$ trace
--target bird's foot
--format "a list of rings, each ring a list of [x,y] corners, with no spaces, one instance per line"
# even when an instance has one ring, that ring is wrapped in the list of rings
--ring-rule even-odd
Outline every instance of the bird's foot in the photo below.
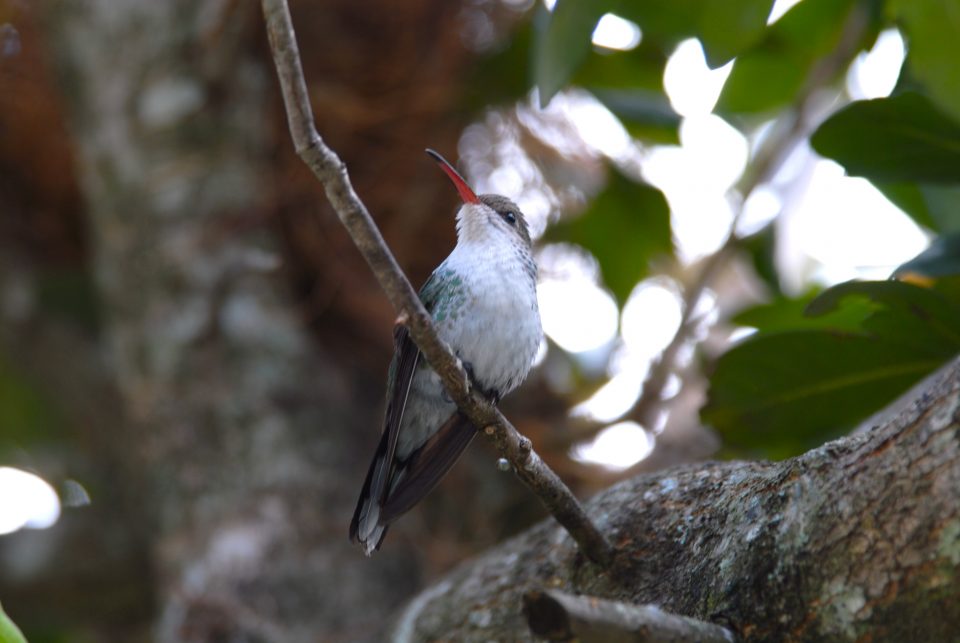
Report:
[[[481,392],[483,396],[489,400],[493,405],[497,405],[501,398],[501,392],[494,388],[484,389],[476,379],[471,362],[463,362],[464,369],[467,373],[470,382],[472,386]]]
[[[459,355],[457,355],[457,359],[467,376],[467,381],[468,391],[472,388],[477,388],[482,391],[477,385],[474,377],[473,368],[471,363],[460,359]],[[444,387],[441,392],[442,400],[448,403],[453,403],[452,399]]]
[[[477,384],[474,372],[472,363],[468,361],[460,361],[467,375],[468,381],[471,387],[480,388]]]

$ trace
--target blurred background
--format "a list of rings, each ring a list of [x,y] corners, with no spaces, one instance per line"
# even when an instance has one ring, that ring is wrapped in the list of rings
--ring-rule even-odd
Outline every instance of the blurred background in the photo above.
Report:
[[[959,7],[954,0],[622,0],[410,0],[403,3],[293,0],[292,11],[319,132],[349,166],[351,178],[410,280],[418,286],[453,247],[456,193],[422,150],[434,147],[458,165],[478,192],[502,193],[518,202],[530,222],[540,269],[539,296],[545,336],[532,377],[501,406],[549,464],[583,498],[625,477],[711,457],[787,457],[845,432],[960,350],[960,126]],[[31,641],[381,641],[397,608],[449,568],[545,517],[539,503],[511,475],[498,472],[494,450],[479,439],[430,498],[392,527],[381,551],[369,560],[346,540],[348,523],[379,433],[394,313],[290,141],[258,5],[231,1],[0,0],[0,603]]]

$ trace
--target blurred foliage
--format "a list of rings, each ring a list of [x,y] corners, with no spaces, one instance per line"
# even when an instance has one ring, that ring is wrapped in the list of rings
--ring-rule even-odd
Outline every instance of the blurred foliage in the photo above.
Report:
[[[605,283],[622,305],[638,282],[649,274],[649,265],[654,258],[672,255],[672,246],[668,203],[660,190],[626,177],[618,172],[613,172],[605,190],[592,200],[586,212],[574,219],[561,222],[548,230],[547,239],[572,242],[590,249],[597,259]]]
[[[546,105],[566,83],[574,71],[585,58],[591,47],[591,38],[596,25],[602,16],[610,10],[615,3],[609,0],[563,0],[557,3],[546,25],[536,31],[535,57],[533,61],[534,75],[539,92],[541,105]],[[546,11],[538,4],[537,11]]]
[[[9,362],[4,354],[0,352],[0,429],[0,457],[14,459],[14,452],[25,447],[35,447],[56,437],[61,435],[64,423],[58,408],[27,378]]]
[[[804,0],[792,8],[768,29],[758,44],[747,51],[736,60],[719,99],[717,108],[720,113],[755,113],[790,107],[808,87],[817,66],[828,56],[843,54],[842,47],[848,48],[850,55],[873,43],[877,28],[862,30],[856,44],[852,46],[843,42],[848,21],[858,18],[864,20],[868,9],[866,3],[855,0]],[[844,71],[844,66],[833,66],[833,77],[817,78],[817,82],[831,82]]]
[[[912,75],[922,82],[933,100],[956,120],[960,120],[960,67],[957,63],[958,36],[960,36],[960,8],[955,0],[891,0],[889,10],[896,18],[909,39],[910,49],[907,65]]]
[[[663,89],[663,72],[668,58],[680,40],[698,38],[711,68],[734,61],[715,110],[750,137],[763,120],[795,122],[813,96],[828,97],[837,106],[810,138],[815,151],[841,164],[850,175],[865,177],[934,238],[930,248],[894,272],[901,281],[849,283],[796,296],[785,293],[776,254],[781,230],[775,221],[733,243],[770,294],[768,302],[730,313],[727,323],[755,328],[757,332],[719,357],[711,370],[709,398],[701,417],[720,432],[729,446],[780,457],[789,455],[845,432],[960,351],[960,291],[960,99],[960,17],[955,0],[802,0],[768,26],[772,0],[559,0],[551,13],[538,2],[532,19],[493,60],[518,100],[521,86],[536,86],[542,105],[568,85],[585,89],[603,103],[641,144],[677,143],[680,122]],[[547,238],[580,244],[597,258],[604,284],[622,304],[637,283],[658,268],[676,261],[672,251],[669,205],[657,190],[612,168],[606,185],[581,214],[565,218],[547,231]],[[851,102],[841,83],[857,55],[873,46],[880,31],[898,26],[909,47],[900,81],[891,97]],[[610,51],[590,44],[595,26],[606,11],[636,22],[642,31],[641,45],[629,51]],[[522,57],[530,56],[529,70],[506,71]],[[768,162],[757,153],[750,164]]]
[[[0,643],[27,643],[26,640],[20,630],[6,614],[0,605]]]

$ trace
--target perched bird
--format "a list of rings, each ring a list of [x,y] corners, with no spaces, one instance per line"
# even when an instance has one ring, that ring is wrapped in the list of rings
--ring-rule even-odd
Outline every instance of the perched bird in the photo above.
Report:
[[[453,182],[463,202],[456,216],[457,244],[451,253],[430,276],[419,293],[440,337],[453,349],[467,371],[474,386],[495,402],[518,386],[528,374],[542,337],[536,290],[537,271],[526,221],[514,201],[499,195],[476,195],[451,165],[436,152],[427,150]],[[350,527],[350,539],[360,544],[368,556],[380,547],[389,525],[423,498],[451,468],[478,430],[462,415],[446,393],[437,374],[427,365],[405,327],[398,324],[394,330],[395,353],[388,372],[386,413],[382,435],[362,489]]]

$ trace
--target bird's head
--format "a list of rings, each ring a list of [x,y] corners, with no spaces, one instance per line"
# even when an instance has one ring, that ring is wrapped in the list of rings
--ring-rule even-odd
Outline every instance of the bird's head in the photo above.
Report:
[[[453,183],[463,202],[457,214],[458,241],[469,243],[486,243],[507,240],[520,244],[528,250],[532,245],[526,220],[516,203],[504,196],[492,194],[477,195],[454,168],[438,153],[428,148],[427,153],[437,162]]]

